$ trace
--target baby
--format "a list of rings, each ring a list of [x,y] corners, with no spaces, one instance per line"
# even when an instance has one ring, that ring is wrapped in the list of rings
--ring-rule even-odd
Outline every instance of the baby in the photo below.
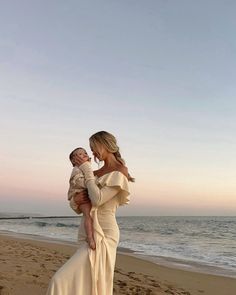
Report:
[[[81,170],[75,165],[74,160],[74,156],[77,155],[87,161],[91,161],[85,149],[84,149],[80,147],[74,150],[70,153],[69,158],[74,168],[73,169],[70,178],[70,182],[69,180],[70,186],[68,192],[68,199],[70,202],[70,207],[78,214],[83,213],[84,217],[84,221],[85,231],[87,235],[87,240],[89,245],[91,249],[95,250],[96,246],[93,234],[93,221],[90,215],[90,211],[92,206],[90,201],[83,203],[78,206],[75,202],[74,198],[75,194],[80,192],[86,189],[84,176]]]

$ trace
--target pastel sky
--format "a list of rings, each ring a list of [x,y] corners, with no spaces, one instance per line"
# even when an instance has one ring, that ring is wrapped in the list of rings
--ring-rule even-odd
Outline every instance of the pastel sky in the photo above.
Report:
[[[214,0],[147,0],[55,1],[26,1],[10,0],[0,2],[0,122],[1,126],[0,157],[0,212],[28,212],[49,215],[73,215],[66,198],[71,167],[67,156],[76,146],[83,146],[89,150],[88,139],[95,131],[106,130],[116,135],[123,156],[136,183],[131,185],[131,205],[119,209],[118,215],[236,215],[236,90],[235,86],[236,68],[236,17],[236,2],[231,0],[222,1]]]

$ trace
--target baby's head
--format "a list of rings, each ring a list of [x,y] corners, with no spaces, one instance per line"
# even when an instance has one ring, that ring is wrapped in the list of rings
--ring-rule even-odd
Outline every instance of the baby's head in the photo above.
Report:
[[[73,166],[75,166],[74,160],[74,156],[77,155],[81,158],[87,160],[85,161],[89,161],[90,159],[85,149],[81,147],[79,147],[75,149],[70,153],[69,158]]]

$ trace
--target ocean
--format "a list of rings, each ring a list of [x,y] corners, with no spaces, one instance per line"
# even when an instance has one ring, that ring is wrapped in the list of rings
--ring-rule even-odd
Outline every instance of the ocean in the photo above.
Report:
[[[117,217],[117,221],[120,229],[120,240],[119,247],[128,249],[132,251],[134,255],[162,264],[182,268],[228,276],[236,277],[236,217],[180,217],[148,216],[132,216],[128,217]],[[72,243],[76,242],[77,232],[81,217],[31,217],[24,219],[19,218],[13,219],[0,219],[0,231],[4,232],[21,233],[56,239]]]

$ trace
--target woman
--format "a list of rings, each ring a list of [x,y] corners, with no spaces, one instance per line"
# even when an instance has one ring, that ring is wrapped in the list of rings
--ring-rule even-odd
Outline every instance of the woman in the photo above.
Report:
[[[54,274],[46,295],[109,295],[113,294],[113,279],[116,255],[116,251],[119,240],[119,230],[115,216],[116,209],[121,205],[129,204],[129,194],[128,181],[135,181],[129,174],[128,170],[120,154],[115,137],[111,134],[105,131],[100,131],[90,137],[90,146],[94,156],[95,160],[104,161],[104,166],[93,173],[90,162],[86,162],[77,155],[74,159],[75,163],[83,172],[88,193],[81,192],[74,198],[78,205],[83,202],[89,197],[92,203],[91,215],[93,219],[94,232],[94,236],[96,244],[96,250],[91,250],[86,242],[86,234],[84,228],[82,219],[79,230],[78,239],[79,244],[76,253]]]

